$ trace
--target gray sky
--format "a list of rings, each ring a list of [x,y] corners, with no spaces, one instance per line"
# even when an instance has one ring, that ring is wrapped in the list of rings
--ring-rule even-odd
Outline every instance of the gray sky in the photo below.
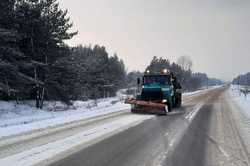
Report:
[[[220,78],[226,80],[230,80],[238,74],[250,71],[250,0],[58,0],[63,8],[69,10],[69,14],[74,24],[74,29],[78,30],[79,34],[70,41],[67,42],[71,45],[84,44],[100,44],[105,46],[110,54],[117,53],[124,61],[129,70],[143,70],[149,63],[153,56],[160,56],[176,61],[179,56],[185,55],[189,55],[194,62],[194,71],[206,72],[210,76]]]

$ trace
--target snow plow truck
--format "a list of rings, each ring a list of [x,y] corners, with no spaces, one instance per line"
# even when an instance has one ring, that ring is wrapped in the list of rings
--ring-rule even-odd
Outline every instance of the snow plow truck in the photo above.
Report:
[[[151,72],[147,69],[142,78],[138,78],[137,81],[138,87],[138,91],[135,98],[130,98],[126,99],[125,103],[130,104],[131,104],[131,112],[136,113],[145,113],[162,114],[166,115],[169,111],[170,113],[174,107],[181,107],[182,101],[182,87],[173,73],[167,69],[163,69],[160,73]]]

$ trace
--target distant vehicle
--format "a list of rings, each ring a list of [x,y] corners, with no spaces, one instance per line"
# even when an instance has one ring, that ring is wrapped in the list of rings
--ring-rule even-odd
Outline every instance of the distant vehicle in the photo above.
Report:
[[[157,73],[153,73],[148,70],[143,75],[142,80],[141,82],[141,78],[138,78],[138,86],[139,92],[136,96],[136,98],[131,98],[126,100],[125,103],[130,104],[132,105],[131,112],[142,113],[150,113],[163,114],[167,114],[167,112],[171,112],[174,107],[181,107],[182,101],[182,88],[180,84],[177,79],[172,72],[164,68],[161,72]]]

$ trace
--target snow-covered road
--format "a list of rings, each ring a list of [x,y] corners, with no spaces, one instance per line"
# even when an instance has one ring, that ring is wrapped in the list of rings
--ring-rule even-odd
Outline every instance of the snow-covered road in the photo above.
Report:
[[[79,101],[75,101],[73,106],[66,111],[47,111],[52,110],[58,107],[63,107],[61,103],[56,102],[46,103],[44,110],[40,110],[36,109],[28,104],[21,104],[17,105],[13,102],[8,102],[0,101],[0,140],[5,139],[9,137],[13,137],[15,135],[26,134],[38,130],[43,130],[49,128],[60,127],[61,125],[73,123],[78,121],[87,120],[94,117],[107,115],[113,113],[131,109],[130,108],[130,105],[124,104],[124,101],[120,100],[121,96],[117,97],[109,98],[105,99],[101,99],[98,101],[98,105],[94,105],[94,101],[85,101],[87,102]],[[210,90],[217,88],[219,88],[216,86],[208,89],[200,90],[192,92],[184,93],[184,99],[188,100],[189,97],[195,95],[199,94],[203,94]]]
[[[122,116],[119,118],[110,119],[106,122],[101,124],[95,125],[90,128],[85,127],[81,128],[82,131],[75,134],[46,144],[42,144],[39,146],[28,149],[20,153],[14,154],[1,159],[0,160],[0,165],[17,166],[26,166],[45,163],[48,164],[48,158],[51,162],[55,160],[62,159],[65,155],[69,155],[78,150],[88,146],[98,141],[100,141],[110,136],[115,133],[120,132],[128,128],[130,128],[150,118],[155,117],[151,115],[133,115],[129,114],[131,115]]]
[[[31,165],[45,163],[47,164],[55,160],[58,160],[92,144],[139,124],[149,119],[157,117],[153,115],[141,115],[131,114],[128,109],[130,107],[121,103],[109,104],[111,102],[106,100],[108,104],[104,104],[97,109],[89,112],[87,111],[77,112],[77,110],[73,110],[73,114],[70,110],[67,117],[63,112],[64,116],[58,116],[51,118],[25,124],[4,126],[0,128],[0,132],[2,137],[0,140],[0,165],[26,165]],[[203,96],[216,88],[211,89],[189,94],[184,96],[184,104],[193,103],[193,100],[198,100],[203,94]],[[194,118],[199,110],[203,106],[204,102],[199,102],[194,105],[185,113],[184,118],[191,122]]]

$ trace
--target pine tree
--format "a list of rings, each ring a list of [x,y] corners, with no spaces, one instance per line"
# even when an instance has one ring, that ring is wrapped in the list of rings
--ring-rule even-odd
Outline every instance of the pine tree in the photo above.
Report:
[[[41,84],[41,82],[35,80],[24,73],[23,69],[28,67],[30,65],[25,61],[25,57],[19,48],[18,43],[20,37],[16,29],[17,27],[15,15],[15,0],[4,0],[0,2],[0,9],[1,7],[0,14],[0,77],[2,78],[0,81],[0,86],[3,93],[9,98],[13,95],[17,96],[17,92],[20,93],[24,84],[35,83]]]
[[[72,33],[68,32],[72,26],[72,23],[68,22],[71,20],[67,16],[67,11],[64,11],[59,8],[59,5],[56,0],[19,0],[16,6],[16,22],[18,26],[17,30],[21,35],[21,39],[18,44],[21,50],[33,66],[33,70],[26,71],[28,75],[38,81],[44,82],[43,87],[41,84],[37,84],[33,87],[30,87],[30,91],[34,91],[34,96],[36,100],[36,105],[38,108],[42,108],[45,94],[53,94],[47,90],[52,89],[47,86],[59,87],[55,81],[52,76],[57,74],[52,72],[57,70],[52,69],[56,61],[69,53],[69,48],[65,45],[64,40],[71,39],[77,32]]]

